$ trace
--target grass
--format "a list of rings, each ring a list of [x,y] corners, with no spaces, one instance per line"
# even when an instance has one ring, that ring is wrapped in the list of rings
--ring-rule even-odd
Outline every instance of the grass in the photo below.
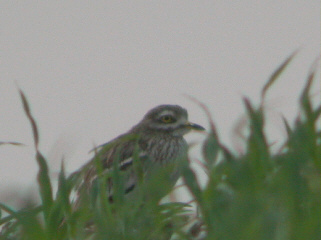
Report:
[[[315,76],[315,69],[309,73],[306,84],[299,98],[301,112],[292,125],[284,118],[287,135],[283,145],[278,150],[272,152],[265,133],[264,99],[271,87],[284,71],[295,55],[294,53],[273,73],[263,89],[261,103],[257,107],[247,98],[243,99],[248,122],[248,134],[244,140],[246,148],[244,153],[237,153],[223,144],[219,138],[214,124],[205,106],[200,103],[209,117],[211,127],[210,132],[203,146],[203,167],[208,176],[208,181],[205,187],[201,188],[194,171],[189,165],[189,161],[184,161],[182,168],[183,179],[197,206],[197,210],[184,203],[159,203],[164,193],[170,186],[163,179],[164,174],[168,174],[168,169],[156,173],[154,178],[145,181],[141,180],[139,188],[134,197],[126,197],[122,191],[124,179],[116,167],[111,174],[116,186],[114,203],[110,203],[105,191],[106,177],[101,173],[91,194],[84,194],[81,207],[75,208],[71,199],[72,194],[79,178],[76,174],[66,176],[63,163],[59,174],[58,189],[54,194],[46,158],[39,150],[39,135],[36,122],[31,113],[25,94],[20,90],[24,110],[31,124],[36,152],[35,158],[39,166],[38,183],[41,205],[35,206],[26,200],[24,209],[16,210],[0,202],[0,223],[2,227],[0,239],[37,239],[41,240],[90,239],[151,239],[155,240],[172,239],[194,239],[227,240],[243,239],[270,240],[321,239],[321,134],[320,127],[321,103],[312,104],[310,89]],[[7,144],[20,145],[14,142],[0,142],[0,145]],[[96,154],[98,173],[100,167],[98,154]],[[141,165],[137,162],[138,173]],[[1,216],[1,212],[5,212],[7,216]]]

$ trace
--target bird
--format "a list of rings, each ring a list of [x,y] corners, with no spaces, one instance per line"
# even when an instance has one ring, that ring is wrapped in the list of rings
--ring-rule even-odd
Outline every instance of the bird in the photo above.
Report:
[[[179,105],[166,105],[157,106],[148,111],[139,123],[135,125],[127,132],[106,143],[94,148],[95,156],[76,173],[82,176],[81,181],[77,187],[78,195],[77,203],[81,202],[81,196],[88,195],[94,188],[98,178],[99,172],[103,174],[110,174],[116,168],[120,173],[127,172],[123,188],[125,194],[132,192],[137,186],[139,177],[134,166],[136,161],[142,164],[143,168],[144,181],[148,181],[150,175],[155,173],[154,169],[161,169],[167,166],[174,166],[171,170],[167,177],[174,186],[179,177],[179,161],[186,156],[188,149],[188,145],[183,136],[192,130],[203,131],[206,129],[200,125],[188,121],[188,111]],[[112,177],[108,177],[106,181],[107,193],[109,201],[113,202],[114,193]],[[99,165],[100,170],[97,169],[97,161]]]

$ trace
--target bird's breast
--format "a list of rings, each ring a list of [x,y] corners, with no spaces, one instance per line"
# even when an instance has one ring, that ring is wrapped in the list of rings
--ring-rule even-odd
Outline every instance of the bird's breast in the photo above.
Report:
[[[147,153],[151,161],[154,161],[160,164],[163,164],[172,163],[185,155],[187,151],[187,145],[186,141],[182,138],[178,138],[174,137],[170,138],[166,138],[162,137],[163,138],[156,138],[150,139],[146,142],[145,146],[145,150]]]

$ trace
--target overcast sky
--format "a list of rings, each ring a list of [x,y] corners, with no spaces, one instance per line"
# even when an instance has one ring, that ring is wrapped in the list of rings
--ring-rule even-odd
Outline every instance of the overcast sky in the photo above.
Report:
[[[232,130],[244,110],[241,98],[248,95],[255,103],[259,102],[260,90],[273,71],[295,50],[299,48],[299,53],[286,72],[269,93],[266,102],[269,112],[272,132],[280,135],[285,134],[279,117],[282,112],[291,122],[297,113],[297,97],[303,85],[311,64],[320,53],[320,0],[298,1],[290,0],[196,1],[25,1],[0,1],[0,141],[16,141],[24,143],[24,147],[0,146],[0,192],[12,187],[28,191],[35,181],[37,168],[30,125],[24,114],[17,87],[21,88],[26,94],[39,127],[40,135],[40,149],[50,160],[50,168],[56,172],[63,157],[69,172],[78,168],[90,158],[88,152],[94,144],[101,144],[126,131],[140,120],[149,109],[160,104],[179,104],[189,111],[190,120],[208,128],[208,121],[202,109],[183,95],[193,96],[208,106],[223,140],[231,146]],[[315,87],[315,93],[320,87],[319,82]],[[6,200],[3,194],[0,200]]]

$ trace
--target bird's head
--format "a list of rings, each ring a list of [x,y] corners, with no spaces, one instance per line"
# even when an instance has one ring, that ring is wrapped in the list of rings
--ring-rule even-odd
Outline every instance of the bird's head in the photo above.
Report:
[[[191,130],[201,130],[199,131],[206,130],[202,126],[188,121],[188,115],[187,110],[177,105],[160,105],[148,111],[142,120],[137,126],[142,130],[146,129],[146,130],[159,132],[166,133],[170,134],[174,136],[182,136],[187,133]]]

